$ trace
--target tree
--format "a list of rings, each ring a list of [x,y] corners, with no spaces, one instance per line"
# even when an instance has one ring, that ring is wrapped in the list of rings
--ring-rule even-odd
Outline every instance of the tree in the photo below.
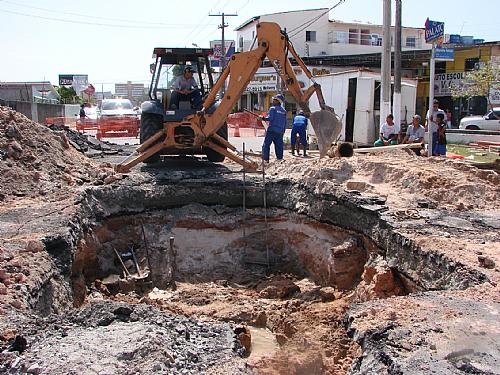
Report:
[[[467,72],[462,83],[458,85],[453,85],[451,88],[451,93],[454,98],[480,96],[486,97],[490,109],[494,108],[491,102],[491,92],[500,89],[500,71],[499,64],[490,61],[478,70]]]
[[[70,104],[76,104],[80,102],[80,98],[75,91],[73,87],[60,86],[56,88],[58,93],[59,93],[60,97],[60,101],[61,103]]]

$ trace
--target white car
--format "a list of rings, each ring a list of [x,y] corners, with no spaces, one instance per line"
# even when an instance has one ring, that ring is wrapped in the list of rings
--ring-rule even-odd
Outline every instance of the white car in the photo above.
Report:
[[[485,130],[500,131],[500,107],[494,107],[493,110],[489,110],[484,116],[471,116],[465,117],[461,119],[459,127],[460,129],[475,130]]]
[[[137,112],[134,108],[130,100],[126,99],[104,99],[101,104],[100,117],[114,117],[112,116],[130,117],[134,116],[137,117]]]

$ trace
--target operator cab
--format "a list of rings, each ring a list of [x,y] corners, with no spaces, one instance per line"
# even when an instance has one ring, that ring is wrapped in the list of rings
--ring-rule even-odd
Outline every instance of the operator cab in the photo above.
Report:
[[[149,92],[149,98],[155,102],[160,103],[163,111],[164,121],[173,122],[177,122],[201,109],[201,103],[197,108],[193,103],[194,101],[186,97],[195,95],[179,95],[175,92],[179,99],[178,105],[172,106],[173,85],[180,76],[184,75],[185,71],[191,71],[192,78],[196,81],[199,92],[194,94],[199,95],[197,102],[202,102],[213,86],[213,80],[209,57],[212,53],[212,49],[200,48],[155,48],[153,54],[155,61],[151,66],[152,76]],[[216,108],[210,108],[209,113]]]

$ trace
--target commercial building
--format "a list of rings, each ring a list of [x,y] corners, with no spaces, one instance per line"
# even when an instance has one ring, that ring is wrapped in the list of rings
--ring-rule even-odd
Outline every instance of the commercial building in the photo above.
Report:
[[[17,111],[22,113],[34,121],[39,122],[44,122],[47,117],[55,117],[64,116],[64,106],[59,104],[59,95],[52,84],[48,81],[42,81],[40,82],[0,82],[0,105],[8,106]]]
[[[242,52],[250,50],[254,44],[257,24],[261,22],[276,22],[286,31],[290,41],[299,55],[306,63],[313,75],[317,76],[351,70],[355,67],[369,67],[375,72],[380,72],[380,56],[382,49],[382,25],[358,22],[345,22],[337,20],[330,20],[328,14],[328,8],[314,9],[284,12],[255,16],[236,28],[237,40],[237,51]],[[268,107],[271,96],[284,89],[278,76],[272,68],[260,68],[252,79],[239,103],[241,109],[250,108],[263,109]],[[404,27],[402,31],[403,53],[410,56],[425,50],[430,50],[432,45],[425,43],[425,29],[421,28]],[[287,107],[288,111],[294,111],[296,107],[293,97],[287,97]],[[411,71],[403,71],[403,77],[411,78],[416,76]],[[305,85],[309,85],[307,78],[298,76],[298,80],[303,80]],[[376,60],[378,65],[369,63]],[[295,73],[300,75],[300,68]],[[304,22],[308,20],[314,20],[314,22]]]
[[[329,19],[327,8],[283,12],[263,15],[251,18],[235,29],[237,34],[237,50],[241,52],[248,51],[251,47],[256,35],[256,25],[261,22],[276,22],[285,30],[296,51],[301,57],[318,56],[345,55],[373,53],[380,53],[382,49],[382,32],[383,26],[369,23],[355,22],[347,22]],[[402,32],[403,50],[409,50],[430,49],[432,45],[425,43],[425,32],[424,28],[403,27]],[[312,23],[303,21],[316,20]]]
[[[439,100],[441,109],[451,109],[455,125],[457,125],[460,118],[469,115],[481,115],[486,113],[487,103],[487,97],[459,98],[453,98],[451,92],[452,86],[460,86],[463,82],[467,72],[479,69],[487,63],[491,63],[498,67],[500,64],[500,42],[488,42],[475,45],[466,44],[454,45],[455,52],[454,61],[449,61],[437,62],[435,66],[436,72],[434,86],[434,97]],[[417,108],[421,108],[427,105],[428,101],[429,87],[429,72],[428,61],[429,55],[427,59],[419,63],[415,63],[415,68],[423,67],[418,87],[417,98]],[[500,94],[499,90],[492,89],[490,92],[490,100],[493,105],[500,105]]]
[[[132,83],[131,81],[127,81],[127,83],[115,83],[115,96],[117,97],[126,98],[132,101],[133,103],[138,104],[144,100],[145,94],[145,87],[143,83]]]
[[[52,84],[48,81],[42,81],[38,82],[0,82],[0,99],[7,101],[18,101],[36,103],[50,103],[54,104],[59,103],[59,95]]]

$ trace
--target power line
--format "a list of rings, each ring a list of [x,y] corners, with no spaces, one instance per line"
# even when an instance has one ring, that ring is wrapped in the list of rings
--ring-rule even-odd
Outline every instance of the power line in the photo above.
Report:
[[[77,16],[79,17],[96,19],[100,20],[113,21],[125,22],[130,23],[135,23],[151,25],[159,25],[170,26],[171,24],[157,22],[145,21],[126,19],[105,17],[101,17],[93,15],[88,15],[74,12],[58,11],[46,8],[25,5],[10,1],[4,0],[2,2],[25,8],[39,10],[43,11],[57,14]]]
[[[196,27],[191,30],[185,38],[184,41],[186,44],[189,40],[191,36],[191,40],[192,39],[196,36],[210,24],[210,20],[206,25],[201,28],[202,29]],[[206,16],[203,16],[198,22],[198,27],[200,23],[202,23]],[[217,2],[212,9],[217,7],[222,0],[218,0]],[[199,31],[197,33],[193,35],[193,31],[194,33],[195,31]],[[211,8],[208,13],[209,14],[211,10]]]
[[[73,24],[79,24],[96,26],[109,27],[119,28],[136,29],[168,29],[195,26],[191,24],[171,24],[168,26],[148,26],[130,25],[110,24],[104,23],[92,22],[73,20],[51,17],[29,14],[13,11],[2,9],[0,9],[0,12],[13,14],[28,17],[34,18],[54,21]]]
[[[292,35],[289,36],[292,37],[298,34],[308,27],[310,26],[326,14],[327,14],[332,10],[340,5],[346,1],[344,0],[339,0],[338,2],[331,7],[326,11],[316,16],[300,25],[289,31],[287,31],[287,32]]]

